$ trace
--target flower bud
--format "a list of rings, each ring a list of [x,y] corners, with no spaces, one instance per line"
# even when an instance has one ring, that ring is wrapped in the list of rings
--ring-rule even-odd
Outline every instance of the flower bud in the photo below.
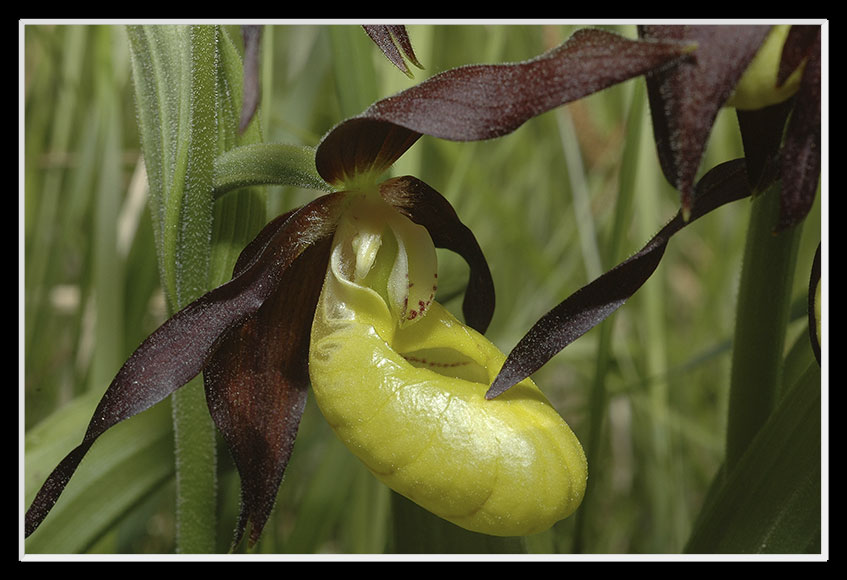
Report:
[[[734,89],[733,93],[726,105],[744,110],[759,109],[785,101],[796,93],[799,87],[803,66],[799,66],[784,83],[778,85],[778,75],[782,52],[791,25],[775,25],[772,29]]]

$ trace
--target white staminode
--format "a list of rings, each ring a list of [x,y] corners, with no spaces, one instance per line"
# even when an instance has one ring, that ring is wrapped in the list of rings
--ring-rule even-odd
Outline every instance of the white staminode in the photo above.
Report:
[[[345,215],[339,231],[341,245],[337,249],[335,260],[343,260],[338,252],[343,252],[342,247],[349,243],[348,263],[344,269],[350,278],[349,282],[359,285],[382,284],[390,312],[401,328],[423,317],[434,298],[437,285],[437,259],[434,245],[426,228],[415,223],[379,198],[367,195],[352,202]],[[372,271],[381,267],[388,268],[387,277],[369,281],[365,280]],[[383,289],[372,288],[382,294]]]

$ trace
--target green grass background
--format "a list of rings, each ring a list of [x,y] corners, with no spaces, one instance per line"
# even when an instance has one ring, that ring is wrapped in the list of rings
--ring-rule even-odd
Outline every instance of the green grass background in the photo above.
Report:
[[[98,399],[125,358],[165,317],[145,192],[125,32],[121,26],[31,24],[24,27],[23,243],[25,260],[23,358],[24,503],[28,503],[49,469],[80,440]],[[600,359],[607,392],[599,456],[588,458],[593,490],[579,536],[584,553],[680,553],[712,479],[722,462],[735,302],[750,202],[742,201],[714,212],[676,235],[655,275],[617,314],[566,349],[535,375],[536,381],[585,444],[591,417],[589,397]],[[507,352],[543,313],[598,275],[637,250],[678,210],[678,197],[659,173],[647,108],[630,109],[638,78],[535,118],[510,135],[487,143],[452,143],[424,137],[395,165],[395,174],[414,174],[445,195],[475,233],[489,261],[497,290],[497,310],[487,336]],[[262,53],[262,125],[266,141],[313,145],[335,124],[372,103],[448,68],[472,63],[526,60],[565,40],[576,27],[560,25],[412,25],[408,31],[423,69],[409,80],[388,62],[358,26],[265,26]],[[24,548],[30,553],[173,553],[175,487],[168,401],[105,435],[82,465],[55,511]],[[256,551],[266,553],[381,553],[392,549],[391,495],[339,444],[310,400],[274,512]],[[227,551],[238,512],[238,478],[225,449],[219,449],[219,550]],[[703,166],[742,156],[734,112],[726,109],[718,118]],[[467,271],[461,259],[440,253],[440,299],[457,313]],[[573,548],[576,517],[522,542],[530,553],[569,553]],[[819,200],[805,226],[794,293],[802,303],[821,222]],[[268,218],[316,197],[317,192],[272,186],[268,196]],[[609,333],[608,359],[597,357],[602,327]],[[790,328],[788,345],[806,330],[801,319]],[[634,26],[607,26],[633,38]]]

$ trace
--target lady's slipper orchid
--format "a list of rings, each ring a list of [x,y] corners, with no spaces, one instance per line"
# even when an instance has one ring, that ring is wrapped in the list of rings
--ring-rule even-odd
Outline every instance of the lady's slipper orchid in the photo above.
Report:
[[[523,63],[461,67],[445,72],[375,105],[329,132],[316,150],[316,167],[325,181],[338,189],[270,222],[242,252],[230,282],[214,289],[175,314],[143,342],[121,368],[101,400],[82,441],[52,472],[25,515],[27,536],[41,524],[93,442],[111,426],[157,403],[203,371],[209,410],[229,446],[242,480],[242,508],[234,539],[237,543],[250,525],[250,542],[256,542],[270,513],[296,435],[310,379],[320,406],[337,433],[382,481],[436,513],[470,529],[498,535],[525,534],[545,529],[577,508],[586,482],[585,458],[576,437],[531,381],[523,380],[495,402],[483,398],[505,357],[482,336],[493,314],[493,283],[480,247],[444,197],[415,177],[401,177],[379,183],[377,178],[423,134],[451,140],[479,140],[505,135],[536,115],[629,78],[665,67],[691,50],[691,44],[656,40],[632,40],[598,30],[581,30],[558,48]],[[434,301],[437,276],[434,247],[448,248],[462,255],[471,266],[462,324]]]
[[[484,394],[506,356],[480,334],[457,320],[433,299],[436,290],[435,249],[425,228],[409,221],[380,197],[353,197],[339,225],[312,329],[309,369],[312,387],[319,407],[339,437],[383,483],[435,513],[465,528],[495,535],[523,535],[543,530],[573,512],[582,500],[587,474],[586,460],[576,436],[529,379],[498,401],[485,401]]]

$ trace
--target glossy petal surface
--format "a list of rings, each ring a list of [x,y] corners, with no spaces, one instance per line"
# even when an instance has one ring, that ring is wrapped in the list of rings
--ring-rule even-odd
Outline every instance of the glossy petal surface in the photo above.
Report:
[[[312,385],[318,405],[341,440],[385,484],[434,513],[468,529],[494,535],[522,535],[541,531],[575,511],[584,493],[587,469],[581,446],[572,431],[531,381],[526,380],[498,401],[486,401],[484,393],[505,358],[486,338],[456,320],[435,301],[417,322],[402,329],[378,290],[355,282],[348,274],[356,268],[343,262],[353,253],[343,223],[339,230],[313,326],[310,365]]]

